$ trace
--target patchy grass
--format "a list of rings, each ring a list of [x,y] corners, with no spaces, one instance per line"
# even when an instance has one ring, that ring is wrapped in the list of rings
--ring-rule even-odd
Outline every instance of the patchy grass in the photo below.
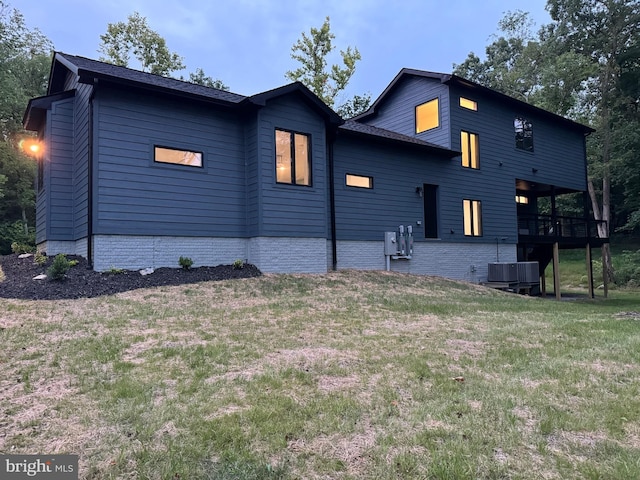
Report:
[[[0,267],[0,282],[4,281],[6,277],[5,278],[4,270],[3,272],[1,265]]]
[[[0,453],[79,453],[81,479],[138,478],[242,479],[345,478],[521,479],[540,478],[640,478],[640,297],[637,291],[612,292],[610,300],[559,302],[513,295],[441,279],[380,272],[342,272],[323,275],[267,275],[260,278],[141,290],[102,298],[48,302],[0,300],[3,375],[0,380]]]

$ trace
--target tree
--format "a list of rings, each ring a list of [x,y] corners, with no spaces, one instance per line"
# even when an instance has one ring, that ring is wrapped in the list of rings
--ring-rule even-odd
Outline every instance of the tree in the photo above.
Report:
[[[286,72],[285,77],[292,81],[299,81],[305,85],[325,103],[330,107],[334,106],[338,94],[345,89],[348,83],[355,72],[357,62],[362,58],[357,48],[348,47],[340,52],[342,59],[343,66],[336,64],[327,69],[327,57],[334,49],[332,42],[336,37],[330,30],[330,18],[327,16],[322,26],[318,29],[311,27],[309,37],[304,31],[301,38],[291,47],[291,57],[302,65],[295,70]],[[349,106],[345,106],[345,111],[352,112],[366,104],[365,111],[368,106],[369,96],[365,95],[352,100]]]
[[[356,116],[366,111],[369,107],[371,103],[371,96],[367,93],[362,96],[356,95],[346,102],[337,108],[336,111],[341,117],[348,119]]]
[[[108,25],[106,33],[100,36],[101,42],[99,51],[105,55],[99,59],[120,66],[128,67],[131,55],[140,63],[142,71],[163,76],[167,76],[171,73],[185,68],[182,57],[168,49],[165,39],[148,26],[146,17],[141,16],[137,11],[127,17],[127,22],[120,22]]]
[[[225,85],[223,81],[218,79],[214,79],[211,77],[206,75],[202,68],[197,68],[195,72],[189,74],[189,82],[200,85],[218,89],[226,91],[229,91],[229,87]],[[183,79],[181,76],[181,80]]]

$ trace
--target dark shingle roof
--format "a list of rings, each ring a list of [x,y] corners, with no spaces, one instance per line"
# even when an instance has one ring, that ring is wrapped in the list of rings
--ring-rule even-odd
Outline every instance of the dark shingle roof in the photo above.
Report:
[[[245,100],[245,96],[217,89],[179,80],[106,63],[63,53],[57,53],[54,58],[79,75],[81,81],[94,78],[105,79],[118,83],[151,87],[155,89],[172,91],[178,93],[224,103],[237,104]]]
[[[420,139],[377,127],[353,121],[348,119],[344,124],[339,127],[339,130],[358,135],[368,136],[372,136],[382,140],[394,143],[410,144],[419,147],[425,148],[433,152],[441,154],[451,158],[461,155],[461,153],[443,147]]]

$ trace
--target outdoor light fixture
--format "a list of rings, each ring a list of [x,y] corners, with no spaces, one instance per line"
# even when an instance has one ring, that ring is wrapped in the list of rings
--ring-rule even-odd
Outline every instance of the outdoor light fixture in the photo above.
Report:
[[[419,186],[416,186],[415,191],[418,195],[419,197],[423,197],[423,187]]]
[[[539,169],[535,168],[530,169],[532,170],[532,174],[533,172],[534,174],[538,172],[538,170]]]
[[[19,143],[19,147],[25,154],[33,156],[37,155],[41,149],[41,144],[36,138],[30,137],[22,139]]]

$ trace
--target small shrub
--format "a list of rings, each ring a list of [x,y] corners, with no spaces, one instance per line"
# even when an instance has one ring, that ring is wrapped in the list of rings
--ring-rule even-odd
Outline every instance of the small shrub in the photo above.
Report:
[[[73,267],[78,265],[79,261],[77,260],[70,260],[69,263],[70,267]]]
[[[11,245],[12,252],[16,254],[18,254],[31,253],[35,251],[35,246],[29,244],[17,242],[13,242]]]
[[[49,280],[57,281],[61,280],[65,278],[68,271],[71,267],[71,263],[64,254],[57,254],[52,263],[47,270],[47,276]]]
[[[243,268],[244,266],[244,261],[241,259],[236,259],[232,264],[234,269],[238,270]]]
[[[188,257],[183,257],[182,255],[179,259],[179,265],[185,270],[189,270],[193,264],[194,263],[192,259]]]
[[[106,272],[108,274],[115,275],[124,273],[124,270],[120,268],[116,268],[115,266],[111,266]]]
[[[43,266],[47,261],[47,257],[44,253],[40,252],[36,252],[35,256],[34,257],[34,263],[40,266]]]
[[[635,287],[640,281],[640,250],[634,251],[630,251],[624,250],[618,257],[616,262],[614,278],[614,283],[619,286]]]

